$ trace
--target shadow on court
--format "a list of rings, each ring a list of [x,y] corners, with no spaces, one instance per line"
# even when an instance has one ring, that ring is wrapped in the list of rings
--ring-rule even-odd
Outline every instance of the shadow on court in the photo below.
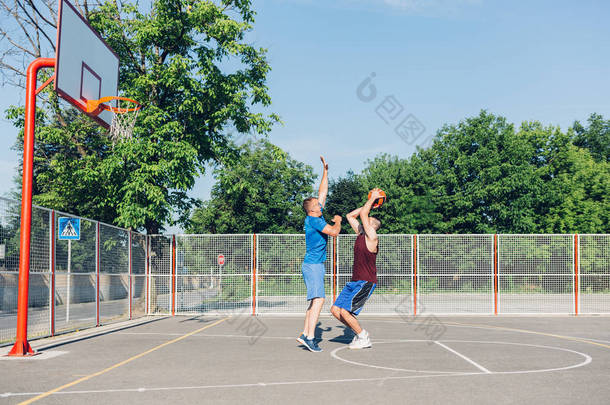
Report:
[[[1,358],[0,363],[0,404],[15,404],[32,399],[41,404],[77,404],[97,402],[107,404],[194,403],[246,403],[251,404],[321,402],[342,403],[410,403],[507,404],[511,403],[562,404],[580,403],[605,404],[609,396],[608,373],[610,366],[610,330],[607,317],[443,317],[434,319],[435,324],[425,317],[406,319],[399,317],[360,317],[361,323],[369,332],[373,342],[372,349],[350,350],[346,347],[353,337],[352,332],[332,317],[322,317],[316,329],[316,338],[321,339],[322,353],[312,353],[299,346],[295,339],[301,333],[303,320],[299,317],[255,317],[240,315],[231,318],[199,316],[152,319],[112,328],[31,342],[42,354],[29,359]],[[431,339],[433,326],[437,334]]]

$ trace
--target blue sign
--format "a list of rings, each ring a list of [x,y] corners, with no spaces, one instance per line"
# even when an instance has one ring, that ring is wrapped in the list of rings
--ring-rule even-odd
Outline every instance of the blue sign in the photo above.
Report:
[[[60,217],[58,219],[58,240],[80,240],[80,218]]]

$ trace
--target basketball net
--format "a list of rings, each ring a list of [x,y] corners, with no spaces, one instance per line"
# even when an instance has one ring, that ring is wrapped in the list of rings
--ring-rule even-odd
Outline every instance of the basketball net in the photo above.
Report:
[[[113,113],[113,117],[110,129],[110,137],[114,145],[120,141],[126,139],[130,139],[132,136],[136,121],[140,110],[139,108],[134,111],[132,102],[118,99],[117,102],[117,107],[111,110]]]

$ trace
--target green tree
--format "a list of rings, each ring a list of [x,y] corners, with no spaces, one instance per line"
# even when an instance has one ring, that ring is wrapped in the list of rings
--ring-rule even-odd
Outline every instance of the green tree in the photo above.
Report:
[[[305,216],[302,206],[303,199],[312,195],[315,176],[311,167],[293,159],[283,150],[267,141],[263,140],[256,143],[250,142],[241,147],[239,159],[235,162],[218,165],[214,170],[214,175],[217,181],[212,190],[210,200],[205,202],[202,207],[194,210],[188,232],[196,233],[301,233]]]
[[[271,101],[265,83],[270,67],[266,59],[266,50],[248,45],[245,34],[253,29],[254,15],[250,2],[227,0],[216,2],[197,0],[154,0],[146,12],[137,1],[107,1],[81,8],[86,18],[117,53],[121,60],[119,87],[122,95],[138,100],[143,106],[132,138],[113,143],[105,137],[105,133],[80,114],[62,105],[54,94],[49,92],[38,122],[36,157],[35,202],[135,229],[145,228],[150,233],[158,233],[166,223],[188,223],[188,215],[195,201],[186,196],[207,162],[228,162],[238,154],[231,145],[231,132],[266,134],[279,118],[274,114],[266,115],[253,109],[255,105],[269,106]],[[9,114],[17,126],[23,124],[22,110],[15,108]]]
[[[452,233],[483,233],[506,232],[526,233],[536,231],[536,212],[532,206],[540,191],[541,181],[536,175],[532,160],[535,160],[535,150],[524,138],[516,135],[513,125],[508,123],[504,118],[482,111],[478,116],[466,119],[457,125],[447,125],[439,131],[431,148],[421,153],[421,158],[435,168],[432,175],[434,200],[442,217],[442,231]]]
[[[382,221],[381,233],[399,233],[438,232],[441,218],[435,205],[433,191],[431,187],[434,173],[432,166],[416,155],[408,159],[401,159],[387,155],[380,155],[369,162],[363,173],[363,182],[367,191],[375,187],[379,187],[386,192],[387,199],[383,206],[371,213]],[[366,194],[362,197],[366,199]]]
[[[342,223],[342,230],[345,232],[350,232],[351,228],[349,224],[345,219],[345,215],[358,207],[362,206],[366,200],[367,191],[365,186],[362,181],[362,177],[353,173],[352,171],[348,171],[346,175],[335,180],[334,179],[329,182],[329,192],[325,208],[325,213],[341,215],[344,219]]]
[[[576,121],[572,127],[573,135],[573,143],[577,146],[588,149],[592,156],[598,161],[603,161],[610,162],[610,120],[604,120],[602,115],[592,113],[588,119],[588,124],[586,127]]]
[[[546,233],[603,233],[609,231],[610,209],[610,164],[605,160],[596,161],[588,150],[573,145],[571,135],[552,128],[544,128],[538,123],[529,123],[522,126],[519,136],[525,138],[535,151],[532,161],[538,181],[541,186],[532,205],[536,211],[537,225],[535,232]]]

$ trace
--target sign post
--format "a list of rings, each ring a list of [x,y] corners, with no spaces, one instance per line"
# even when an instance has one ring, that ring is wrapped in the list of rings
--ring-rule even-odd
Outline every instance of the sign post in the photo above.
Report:
[[[66,308],[66,322],[69,322],[70,318],[71,285],[71,262],[72,240],[80,240],[80,218],[62,217],[58,217],[58,240],[68,240],[67,275],[67,285]]]
[[[217,258],[217,262],[219,267],[218,273],[219,275],[218,279],[218,283],[219,299],[222,293],[222,267],[224,266],[225,262],[225,257],[223,254],[219,254]]]

